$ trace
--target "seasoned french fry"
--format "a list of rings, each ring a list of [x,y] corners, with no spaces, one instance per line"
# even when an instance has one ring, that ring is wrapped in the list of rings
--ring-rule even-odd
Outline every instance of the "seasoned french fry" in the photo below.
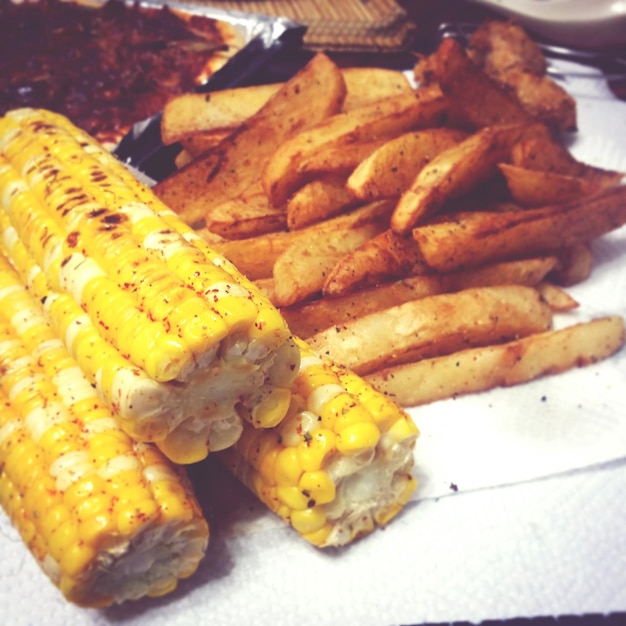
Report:
[[[297,165],[298,172],[303,178],[307,179],[323,173],[350,173],[365,159],[388,140],[386,139],[377,139],[370,141],[358,142],[351,144],[333,147],[314,153],[308,157],[301,159]]]
[[[353,228],[314,233],[310,236],[294,243],[278,257],[273,268],[274,285],[273,302],[276,306],[288,306],[305,299],[321,291],[328,273],[341,258],[377,234],[385,228],[385,224],[371,223]]]
[[[574,309],[579,306],[579,302],[576,300],[562,288],[547,280],[545,280],[538,283],[535,287],[543,299],[550,307],[553,312],[566,312]]]
[[[225,131],[232,132],[247,119],[256,113],[282,85],[275,83],[220,90],[215,92],[182,94],[169,100],[163,110],[161,122],[161,134],[163,142],[167,145],[179,141],[185,137],[203,131]]]
[[[339,173],[329,173],[321,176],[304,185],[293,194],[287,203],[286,211],[287,229],[292,230],[297,230],[336,215],[357,205],[362,203],[346,186],[347,177]]]
[[[238,197],[228,199],[210,209],[206,215],[205,222],[208,230],[229,239],[240,239],[278,231],[284,229],[286,225],[286,210],[281,208],[275,208],[269,204],[267,197],[258,183],[246,190]]]
[[[279,206],[285,203],[292,192],[305,181],[306,175],[299,171],[299,163],[322,151],[360,142],[368,143],[378,139],[388,138],[415,128],[439,126],[444,117],[449,103],[437,86],[406,94],[402,94],[378,101],[368,106],[335,115],[286,141],[273,153],[263,172],[262,180],[264,188],[273,205]]]
[[[543,257],[539,258],[498,263],[471,270],[409,277],[333,298],[325,297],[295,306],[282,309],[282,313],[292,331],[297,335],[305,339],[332,326],[340,326],[349,321],[389,307],[428,296],[457,291],[472,287],[512,284],[534,286],[541,282],[556,264],[556,257]]]
[[[234,130],[229,127],[228,129],[219,129],[212,131],[204,131],[184,136],[179,141],[185,151],[194,159],[200,156],[206,152],[214,148]]]
[[[451,294],[436,295],[409,302],[370,314],[339,326],[335,326],[312,336],[308,341],[314,349],[359,374],[367,374],[384,367],[455,352],[469,346],[492,344],[547,330],[551,326],[552,318],[551,310],[533,287],[506,285],[468,289]]]
[[[572,155],[566,147],[559,143],[552,136],[537,136],[533,137],[526,137],[514,146],[511,152],[511,164],[528,169],[582,178],[601,187],[610,187],[620,183],[624,176],[623,172],[601,168],[579,161]]]
[[[310,237],[316,232],[329,232],[335,230],[357,228],[363,225],[373,223],[387,223],[394,205],[388,201],[378,201],[355,209],[351,212],[310,226],[296,231],[280,231],[236,241],[211,241],[211,246],[235,264],[237,268],[249,278],[255,280],[271,277],[274,264],[279,256],[293,243]]]
[[[507,387],[528,382],[542,376],[560,373],[573,368],[589,365],[611,356],[624,345],[624,320],[617,315],[578,324],[558,330],[535,334],[503,344],[468,349],[449,355],[384,369],[366,377],[369,382],[403,406],[417,406],[460,395],[485,391],[498,387]]]
[[[442,127],[406,133],[386,142],[374,151],[357,166],[348,179],[347,186],[358,198],[365,200],[373,200],[388,197],[398,197],[410,186],[418,172],[439,153],[458,144],[467,137],[467,132],[456,129]]]
[[[493,177],[497,173],[497,164],[508,159],[513,146],[525,135],[544,132],[544,127],[513,124],[489,127],[482,129],[456,145],[441,152],[420,170],[410,188],[402,194],[392,217],[391,229],[398,234],[406,234],[416,225],[442,207],[446,200],[462,195]]]
[[[169,100],[163,110],[161,124],[161,134],[163,142],[167,145],[198,135],[206,137],[229,134],[260,110],[281,87],[281,83],[271,83],[226,89],[208,93],[181,94]],[[377,100],[402,93],[411,93],[412,87],[402,72],[384,68],[366,68],[356,67],[342,69],[347,91],[342,110],[349,110],[368,105]],[[199,153],[192,150],[193,155]]]
[[[193,225],[203,219],[211,208],[238,196],[259,181],[261,175],[260,166],[288,137],[340,111],[346,94],[346,87],[341,70],[325,55],[318,52],[307,65],[277,91],[258,112],[241,125],[212,151],[190,163],[153,187],[156,194],[186,222]]]
[[[532,170],[504,163],[499,163],[498,167],[506,179],[507,185],[513,200],[524,207],[537,207],[567,202],[596,193],[602,189],[600,185],[582,177],[577,177],[551,172]]]
[[[593,264],[593,255],[591,247],[588,241],[583,241],[570,246],[559,249],[556,253],[558,260],[558,264],[556,268],[551,271],[549,276],[550,280],[561,286],[565,287],[574,285],[584,281],[590,276]]]
[[[533,255],[595,238],[626,223],[626,186],[618,186],[577,202],[509,213],[484,213],[476,212],[456,215],[453,220],[420,226],[413,230],[413,235],[426,262],[430,267],[445,271],[465,266],[470,267],[497,260]]]
[[[328,296],[337,296],[346,294],[360,288],[374,285],[407,275],[416,275],[425,273],[428,268],[419,247],[413,239],[397,236],[389,229],[379,235],[369,240],[357,249],[346,255],[336,264],[328,275],[323,288],[324,294]]]
[[[441,43],[436,52],[432,55],[433,59],[431,66],[434,70],[435,77],[444,93],[452,100],[468,122],[475,128],[507,124],[529,124],[534,121],[533,117],[526,111],[517,98],[505,90],[500,83],[490,77],[475,63],[470,59],[461,44],[451,38],[446,38]]]

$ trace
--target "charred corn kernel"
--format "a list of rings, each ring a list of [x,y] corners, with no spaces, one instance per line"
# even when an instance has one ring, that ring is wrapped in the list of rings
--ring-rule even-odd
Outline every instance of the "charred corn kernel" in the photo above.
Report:
[[[301,353],[299,372],[293,384],[290,408],[284,420],[275,428],[260,430],[246,424],[241,438],[233,448],[220,452],[219,458],[268,508],[294,527],[306,540],[319,547],[337,546],[346,544],[372,531],[376,525],[386,523],[401,510],[416,487],[416,482],[411,473],[417,430],[407,414],[360,378],[320,357],[304,342],[296,340]]]
[[[345,455],[355,455],[374,448],[377,444],[380,438],[380,432],[375,424],[371,423],[356,423],[344,428],[337,434],[336,445],[339,452]]]
[[[241,434],[241,421],[248,420],[260,428],[274,427],[288,411],[291,384],[297,372],[299,352],[282,317],[261,292],[144,187],[114,157],[62,116],[43,110],[17,109],[0,118],[0,250],[12,261],[22,281],[43,304],[55,334],[129,434],[136,440],[156,442],[167,456],[179,463],[196,462],[212,451],[231,446]]]
[[[174,588],[178,580],[193,573],[204,556],[209,530],[184,474],[151,445],[134,443],[121,429],[111,411],[106,410],[96,390],[58,339],[40,302],[22,283],[6,258],[0,253],[0,503],[39,565],[68,599],[83,606],[101,606]]]

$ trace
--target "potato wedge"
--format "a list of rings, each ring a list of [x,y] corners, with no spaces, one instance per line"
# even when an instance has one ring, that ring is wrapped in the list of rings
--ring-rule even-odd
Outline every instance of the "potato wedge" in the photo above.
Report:
[[[240,240],[215,242],[211,239],[211,245],[232,262],[245,275],[252,280],[256,280],[271,277],[274,264],[276,260],[292,243],[311,237],[313,233],[355,228],[372,223],[387,224],[393,208],[393,204],[387,201],[378,201],[355,209],[349,213],[324,221],[296,231],[280,231]]]
[[[167,145],[200,134],[207,136],[229,134],[260,110],[281,87],[282,83],[271,83],[220,90],[208,93],[183,94],[170,99],[164,106],[161,123],[161,134],[163,142]],[[349,110],[370,104],[377,100],[402,93],[411,93],[412,87],[402,72],[384,68],[367,68],[356,67],[342,69],[347,91],[342,110]]]
[[[154,186],[155,193],[186,222],[193,225],[202,220],[211,208],[236,197],[259,181],[261,175],[260,166],[289,137],[336,113],[341,109],[346,93],[346,86],[341,71],[326,55],[318,52],[308,64],[281,87],[257,113],[240,126],[213,150],[184,167]]]
[[[361,375],[389,366],[451,353],[470,346],[493,344],[534,333],[546,331],[551,326],[552,312],[533,287],[511,285],[468,289],[451,294],[436,295],[412,301],[364,316],[340,326],[336,326],[311,336],[307,342],[317,351]]]
[[[305,179],[327,173],[344,173],[348,174],[354,170],[363,160],[370,156],[373,152],[387,141],[387,139],[376,139],[376,140],[344,145],[314,153],[310,157],[302,159],[297,166],[299,174]]]
[[[364,289],[338,297],[325,297],[298,305],[282,309],[281,313],[295,334],[305,339],[332,326],[340,326],[354,319],[412,300],[443,293],[448,293],[472,287],[514,284],[533,286],[541,282],[556,263],[556,257],[543,257],[539,258],[499,263],[472,270],[409,277],[399,280]]]
[[[439,153],[456,145],[467,138],[467,132],[456,129],[442,127],[406,133],[388,141],[375,150],[356,167],[348,179],[347,186],[359,199],[371,201],[377,199],[389,197],[398,197],[408,189],[420,170]]]
[[[357,289],[378,284],[393,279],[408,275],[416,275],[425,273],[428,269],[420,249],[414,240],[396,235],[391,230],[386,230],[342,258],[333,268],[329,274],[323,288],[323,293],[328,296],[335,296],[344,295]]]
[[[449,221],[419,226],[413,230],[413,235],[428,266],[443,271],[448,271],[456,268],[476,266],[493,261],[534,255],[595,238],[626,223],[626,186],[618,186],[576,202],[508,213],[484,213],[478,212],[459,214]]]
[[[445,116],[448,102],[437,86],[407,94],[402,94],[378,101],[370,105],[339,114],[326,119],[308,130],[299,133],[283,143],[272,155],[263,172],[263,186],[271,202],[276,206],[284,204],[293,191],[306,181],[306,175],[299,171],[299,163],[322,151],[338,148],[360,142],[368,143],[379,139],[388,138],[415,128],[439,126]]]
[[[571,286],[582,282],[590,276],[593,264],[593,256],[591,245],[586,241],[582,241],[571,246],[562,248],[555,252],[558,262],[556,267],[551,271],[549,276],[550,280],[563,287]]]
[[[553,312],[566,312],[578,308],[579,302],[563,289],[548,280],[545,280],[538,283],[535,287],[545,302],[546,302]]]
[[[169,100],[163,110],[161,122],[161,134],[163,142],[167,145],[179,141],[185,137],[201,132],[214,131],[225,131],[232,132],[247,119],[258,112],[279,89],[282,85],[274,83],[220,90],[215,92],[182,94]]]
[[[291,230],[297,230],[336,215],[362,203],[346,186],[347,177],[339,173],[329,173],[321,176],[304,185],[291,196],[287,204],[286,210],[287,228]]]
[[[598,184],[584,178],[565,175],[552,172],[538,171],[500,162],[498,167],[504,176],[512,198],[518,204],[525,207],[537,207],[572,201],[579,198],[597,193],[602,187]]]
[[[294,243],[278,257],[273,268],[274,288],[273,303],[279,307],[288,306],[321,292],[328,273],[343,256],[380,232],[386,225],[372,223],[353,228],[315,233]]]
[[[285,209],[271,206],[260,184],[255,184],[237,197],[228,199],[208,211],[205,219],[206,229],[227,239],[243,239],[268,233],[284,230],[287,218]]]
[[[524,108],[517,98],[505,90],[501,84],[487,75],[479,66],[470,59],[461,44],[451,38],[445,38],[432,56],[431,66],[434,70],[435,77],[444,92],[455,104],[469,124],[476,128],[507,124],[530,124],[535,120]]]
[[[420,170],[410,188],[402,194],[392,216],[391,229],[398,234],[406,234],[416,225],[440,209],[447,200],[463,195],[495,176],[498,163],[508,160],[512,147],[523,137],[529,134],[544,133],[544,127],[533,125],[520,125],[513,124],[484,128],[452,147],[442,151]]]
[[[526,137],[512,148],[510,164],[528,169],[582,178],[601,187],[610,187],[620,183],[623,179],[625,174],[618,171],[604,169],[576,160],[566,147],[562,145],[549,136]]]
[[[560,373],[576,367],[586,366],[607,358],[622,348],[625,337],[623,319],[617,315],[581,323],[562,329],[532,335],[502,344],[468,349],[449,355],[384,369],[365,377],[370,383],[405,407],[421,405],[460,395],[485,391],[498,387],[507,387],[528,382],[543,376]]]

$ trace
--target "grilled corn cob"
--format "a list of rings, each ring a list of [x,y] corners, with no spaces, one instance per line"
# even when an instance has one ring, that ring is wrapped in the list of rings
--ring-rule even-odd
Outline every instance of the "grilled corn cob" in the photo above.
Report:
[[[258,427],[272,427],[282,420],[290,404],[289,387],[297,369],[299,355],[284,321],[267,299],[225,259],[214,252],[99,144],[59,115],[42,110],[18,109],[0,119],[0,184],[2,248],[29,289],[41,300],[54,328],[91,383],[95,385],[124,428],[135,440],[155,442],[169,458],[179,463],[197,462],[210,451],[230,446],[240,436],[243,419]]]
[[[219,453],[221,460],[268,508],[279,515],[307,540],[318,547],[344,545],[370,532],[378,525],[384,525],[403,508],[417,484],[412,472],[414,444],[419,432],[410,417],[389,399],[354,374],[320,358],[305,344],[299,340],[302,354],[300,369],[293,386],[292,405],[287,418],[277,427],[263,431],[247,427],[235,447]]]
[[[42,568],[68,599],[83,606],[102,606],[147,595],[160,595],[175,589],[178,579],[193,574],[203,556],[208,540],[208,527],[185,476],[152,445],[133,441],[122,429],[58,338],[40,304],[26,288],[5,257],[0,254],[0,503]]]

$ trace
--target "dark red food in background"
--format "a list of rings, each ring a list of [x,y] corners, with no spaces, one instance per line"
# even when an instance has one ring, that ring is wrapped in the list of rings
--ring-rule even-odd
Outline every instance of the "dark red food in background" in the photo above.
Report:
[[[64,114],[80,127],[103,141],[114,141],[134,123],[159,112],[168,98],[179,93],[193,91],[212,53],[226,46],[218,21],[207,18],[194,18],[192,26],[167,8],[149,8],[126,5],[119,0],[110,0],[99,8],[52,0],[14,4],[9,0],[0,0],[0,114],[14,108],[27,106],[47,108]]]

